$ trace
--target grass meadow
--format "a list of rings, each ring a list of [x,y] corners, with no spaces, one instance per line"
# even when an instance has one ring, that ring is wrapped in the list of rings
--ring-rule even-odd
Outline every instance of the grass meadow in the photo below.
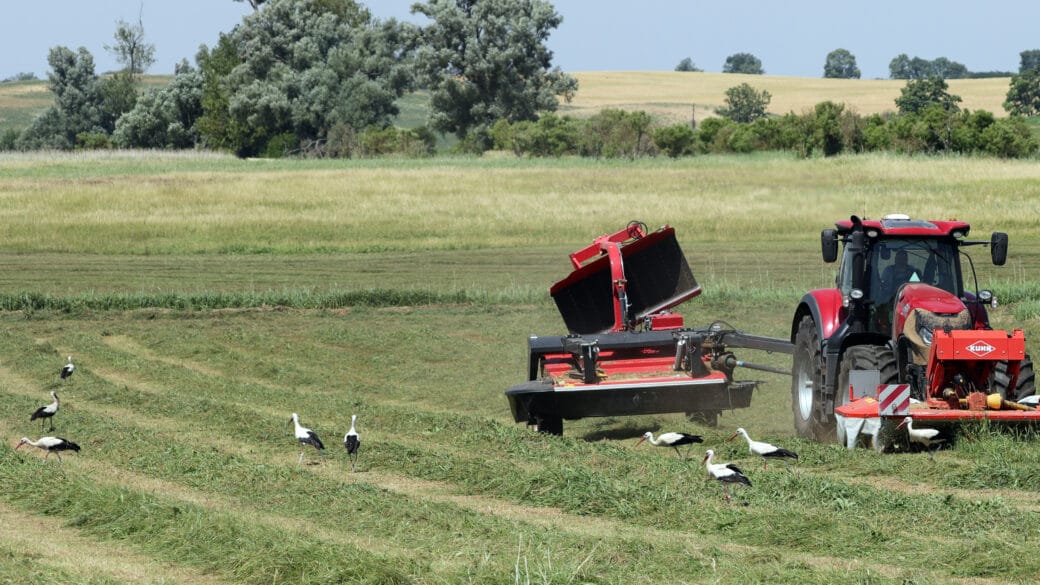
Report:
[[[803,160],[780,154],[640,161],[522,160],[505,157],[362,161],[245,161],[215,154],[120,153],[0,155],[0,483],[0,583],[350,583],[479,584],[766,583],[974,584],[1034,583],[1040,575],[1040,440],[973,425],[932,463],[925,454],[878,455],[794,438],[788,378],[749,371],[742,378],[762,380],[749,409],[725,412],[717,429],[699,426],[676,415],[566,421],[564,437],[545,437],[512,422],[502,390],[524,379],[527,335],[565,333],[546,290],[569,271],[568,253],[632,220],[673,225],[704,294],[681,307],[690,326],[724,320],[748,332],[785,337],[793,308],[804,291],[833,283],[833,268],[820,261],[819,231],[852,213],[873,217],[892,212],[971,221],[980,240],[997,230],[1011,235],[1008,266],[991,267],[984,248],[972,249],[982,282],[1004,301],[993,313],[995,325],[1040,336],[1040,217],[1040,167],[1033,162],[875,155]],[[14,444],[41,431],[28,417],[52,389],[63,398],[54,433],[82,445],[60,463]],[[698,462],[708,447],[745,469],[755,487],[738,491],[729,506]],[[761,468],[741,443],[725,441],[737,426],[801,453],[798,465]],[[688,462],[635,440],[646,430],[700,432],[706,441]],[[326,441],[326,455],[308,452],[302,466],[288,419],[294,411]],[[352,473],[340,441],[355,413],[362,442],[358,473]],[[742,359],[786,367],[788,357],[744,352]],[[66,383],[56,376],[67,354],[76,357],[77,371]]]

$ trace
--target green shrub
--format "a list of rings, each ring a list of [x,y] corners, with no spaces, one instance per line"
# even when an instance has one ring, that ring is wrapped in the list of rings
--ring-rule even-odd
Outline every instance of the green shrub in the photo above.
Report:
[[[76,135],[76,149],[93,150],[100,150],[113,148],[111,137],[107,134],[103,132],[81,132]]]
[[[273,136],[268,141],[261,155],[262,158],[281,158],[298,151],[300,146],[299,140],[295,134],[291,132],[284,132]]]
[[[1035,154],[1038,150],[1038,142],[1024,121],[1018,117],[997,120],[982,131],[981,136],[981,150],[989,154],[1007,158],[1021,158]]]
[[[678,124],[674,125],[655,129],[652,133],[653,141],[657,148],[666,153],[670,157],[675,158],[692,153],[696,142],[696,137],[692,128],[686,124]]]
[[[584,135],[582,139],[582,154],[595,157],[614,158],[624,157],[631,158],[656,154],[649,130],[653,119],[644,111],[629,112],[617,109],[605,109],[590,118],[584,126]]]

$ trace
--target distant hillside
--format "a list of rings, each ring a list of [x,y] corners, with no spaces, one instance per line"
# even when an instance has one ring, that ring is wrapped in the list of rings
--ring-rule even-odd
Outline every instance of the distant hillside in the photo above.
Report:
[[[746,82],[757,89],[770,91],[772,97],[769,112],[774,114],[801,113],[826,100],[845,103],[861,115],[895,110],[894,102],[907,82],[900,80],[848,80],[693,72],[587,72],[571,73],[579,80],[579,90],[571,104],[562,104],[561,113],[582,117],[593,114],[606,107],[646,111],[669,123],[707,117],[724,103],[726,89]],[[0,83],[0,132],[10,128],[25,128],[36,114],[45,109],[53,100],[45,81]],[[962,97],[961,108],[987,110],[999,117],[1007,116],[1002,106],[1009,86],[1009,78],[949,80],[949,92]],[[401,126],[413,127],[423,123],[427,100],[422,96],[408,96],[402,100]],[[145,83],[150,86],[159,85],[169,79],[165,76],[146,76]]]
[[[574,100],[560,109],[564,112],[579,116],[592,114],[606,107],[644,110],[671,121],[689,120],[692,114],[698,119],[708,116],[724,103],[726,89],[746,82],[756,89],[769,91],[772,97],[768,111],[773,114],[802,113],[827,100],[845,104],[863,115],[897,110],[894,102],[907,82],[903,80],[851,80],[694,72],[626,72],[593,72],[571,73],[579,80],[579,90]],[[1002,105],[1009,87],[1010,78],[948,80],[949,93],[962,97],[961,108],[988,110],[998,117],[1007,116]]]

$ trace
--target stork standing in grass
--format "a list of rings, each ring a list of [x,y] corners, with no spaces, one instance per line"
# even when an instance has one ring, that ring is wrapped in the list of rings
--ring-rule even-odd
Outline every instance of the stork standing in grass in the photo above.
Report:
[[[65,380],[73,374],[75,367],[73,363],[73,359],[71,355],[67,359],[67,363],[63,366],[59,373],[60,379]]]
[[[294,425],[294,432],[295,436],[302,448],[298,461],[298,464],[302,462],[306,448],[309,445],[314,447],[319,453],[324,449],[324,445],[316,433],[310,429],[300,425],[298,414],[294,412],[291,417],[291,421]]]
[[[742,434],[749,446],[750,452],[763,458],[763,470],[766,470],[766,462],[770,459],[781,459],[788,458],[797,460],[798,456],[795,452],[763,442],[752,440],[744,428],[738,428],[734,434],[728,439],[731,440]]]
[[[682,453],[677,449],[681,445],[689,445],[687,448],[687,455],[693,443],[703,443],[702,436],[678,432],[668,432],[661,434],[656,440],[651,432],[647,431],[637,442],[637,446],[644,441],[649,441],[652,445],[666,447],[670,447],[674,448],[680,460],[684,458]]]
[[[703,461],[705,464],[708,475],[721,483],[723,487],[725,500],[729,503],[730,497],[728,490],[728,485],[738,483],[751,487],[752,485],[749,479],[745,476],[740,468],[733,464],[729,463],[721,463],[717,464],[713,463],[714,451],[710,449],[707,450]]]
[[[60,403],[57,395],[53,390],[49,393],[53,400],[53,402],[45,406],[40,407],[34,411],[30,418],[30,421],[41,419],[41,431],[42,431],[45,419],[50,421],[50,430],[54,431],[53,417],[59,409]]]
[[[352,415],[351,427],[344,437],[344,446],[351,461],[352,471],[355,471],[355,466],[357,461],[360,444],[360,439],[356,429],[356,423],[357,415]]]
[[[910,441],[924,446],[928,451],[930,459],[934,460],[934,451],[940,447],[944,439],[938,437],[939,431],[935,429],[915,429],[912,424],[913,420],[911,416],[906,416],[896,428],[898,429],[906,426]],[[931,447],[935,445],[934,449]]]
[[[80,448],[77,444],[60,437],[45,436],[34,442],[27,437],[21,438],[18,444],[15,448],[16,451],[22,446],[27,444],[41,449],[46,451],[45,461],[51,452],[55,452],[60,463],[61,457],[60,452],[69,450],[79,452]]]

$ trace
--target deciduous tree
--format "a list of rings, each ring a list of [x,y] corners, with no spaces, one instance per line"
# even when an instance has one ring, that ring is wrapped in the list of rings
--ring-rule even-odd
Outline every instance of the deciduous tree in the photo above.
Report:
[[[1013,116],[1033,116],[1040,115],[1040,68],[1031,68],[1011,78],[1008,92],[1003,106],[1006,111]]]
[[[957,103],[961,101],[961,97],[947,93],[948,85],[945,80],[939,77],[931,77],[924,79],[909,80],[901,91],[901,96],[894,101],[901,114],[916,114],[921,112],[929,106],[935,105],[950,113],[960,111]]]
[[[685,57],[687,58],[682,59],[676,67],[674,71],[687,72],[698,72],[703,71],[699,68],[697,68],[693,61],[690,57]]]
[[[743,123],[749,123],[766,115],[766,110],[771,100],[771,94],[765,90],[756,90],[746,82],[726,90],[725,107],[718,109],[718,114],[733,121]]]
[[[117,62],[124,66],[124,71],[132,78],[142,74],[154,64],[155,46],[146,42],[142,20],[139,16],[138,23],[131,25],[121,19],[117,22],[117,27],[114,37],[116,41],[114,45],[105,45],[105,49],[113,55]]]
[[[431,126],[439,131],[453,133],[472,149],[481,150],[490,147],[489,130],[496,121],[502,119],[512,122],[537,119],[540,112],[551,112],[557,109],[560,97],[569,102],[577,88],[577,81],[552,65],[553,53],[545,46],[550,34],[563,20],[546,0],[429,0],[412,5],[412,11],[428,18],[432,23],[422,28],[422,39],[415,59],[424,84],[431,92]]]
[[[742,52],[728,56],[721,72],[726,73],[753,74],[761,75],[765,73],[760,60],[751,53]]]
[[[857,79],[861,78],[861,72],[857,65],[855,56],[846,49],[840,48],[831,52],[827,55],[824,67],[824,78]]]
[[[1020,52],[1020,62],[1019,73],[1025,73],[1031,70],[1040,69],[1040,49],[1035,49]]]
[[[103,98],[92,55],[83,46],[76,52],[62,46],[51,48],[47,57],[51,70],[48,74],[49,88],[55,97],[53,104],[33,121],[18,139],[18,148],[27,149],[51,148],[60,149],[70,149],[75,146],[77,134],[103,131],[102,120]]]
[[[267,0],[261,10],[247,16],[211,54],[201,56],[205,118],[198,127],[208,143],[228,147],[244,157],[272,151],[267,145],[272,139],[282,146],[325,140],[330,128],[339,123],[358,130],[371,125],[386,126],[398,112],[395,102],[412,84],[412,70],[404,55],[414,36],[411,27],[392,20],[375,21],[367,10],[352,0]]]

